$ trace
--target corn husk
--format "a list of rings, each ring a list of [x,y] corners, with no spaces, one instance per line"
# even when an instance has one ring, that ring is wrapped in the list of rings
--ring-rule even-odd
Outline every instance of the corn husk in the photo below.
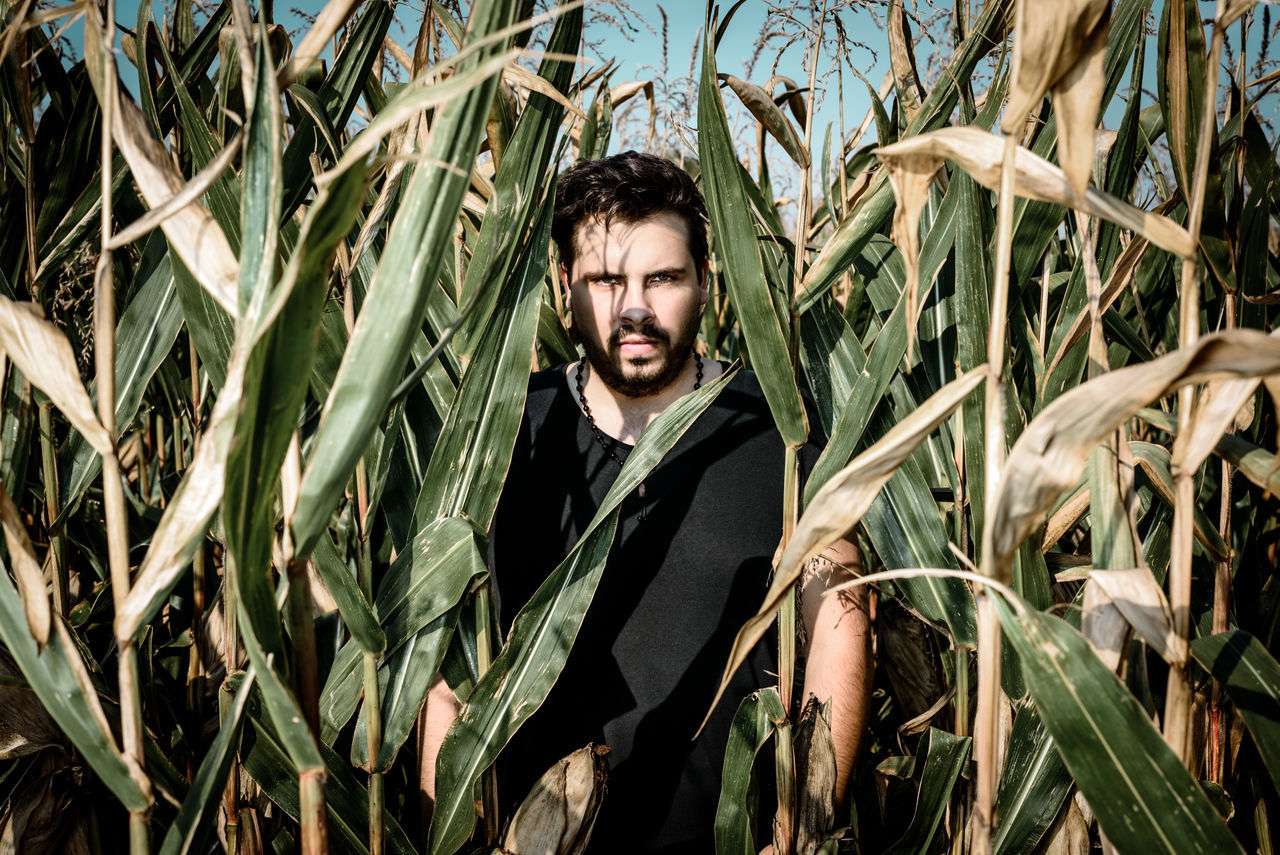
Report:
[[[1094,148],[1093,139],[1105,83],[1105,58],[1110,19],[1110,0],[1026,0],[1017,19],[1014,51],[1012,92],[1000,127],[1005,134],[1019,131],[1028,113],[1036,109],[1047,91],[1052,91],[1057,121],[1060,163],[1077,195],[1084,192],[1092,168]]]
[[[501,851],[507,855],[577,855],[585,850],[606,790],[608,747],[590,744],[555,763],[539,780],[512,817],[501,845]]]

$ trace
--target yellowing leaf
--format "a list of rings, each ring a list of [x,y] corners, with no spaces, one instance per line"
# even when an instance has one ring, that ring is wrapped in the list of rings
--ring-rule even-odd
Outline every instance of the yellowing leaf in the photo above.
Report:
[[[889,11],[888,29],[891,69],[896,81],[900,100],[909,120],[913,120],[920,109],[924,93],[918,77],[910,27],[906,19],[901,0],[892,0]]]
[[[1076,194],[1084,193],[1093,163],[1093,136],[1104,86],[1103,68],[1110,18],[1110,0],[1022,0],[1017,17],[1014,48],[1012,89],[1000,129],[1008,134],[1019,130],[1028,114],[1037,108],[1045,93],[1052,90],[1058,119],[1059,159]]]
[[[145,201],[152,208],[161,207],[183,192],[187,182],[176,168],[164,146],[150,134],[146,118],[112,71],[109,80],[105,75],[107,66],[99,55],[99,39],[86,39],[86,62],[91,82],[101,100],[108,87],[115,88],[116,106],[111,132]],[[161,227],[173,248],[202,287],[234,318],[238,311],[238,261],[220,227],[206,208],[197,200],[192,200],[163,220]],[[88,8],[87,26],[101,27],[100,11],[94,6]]]
[[[1037,527],[1064,490],[1074,487],[1092,448],[1146,405],[1185,385],[1232,377],[1249,377],[1280,373],[1280,341],[1256,331],[1237,330],[1208,335],[1193,345],[1146,363],[1109,372],[1060,396],[1031,422],[1012,448],[984,534],[983,555],[990,574],[1003,583],[1011,580],[1012,557],[1023,540]]]
[[[1017,195],[1070,207],[1112,222],[1132,231],[1181,258],[1193,257],[1196,248],[1187,231],[1166,217],[1139,209],[1120,199],[1088,186],[1082,194],[1075,190],[1061,168],[1020,147],[1015,156],[1016,177],[1014,190]],[[999,137],[975,127],[965,126],[945,128],[910,138],[876,150],[879,159],[888,166],[891,161],[907,158],[927,158],[912,168],[918,172],[927,169],[929,157],[937,167],[945,160],[952,160],[985,187],[994,191],[999,189],[1004,143]],[[1093,159],[1092,129],[1088,148],[1090,167]]]
[[[37,560],[30,540],[19,513],[4,485],[0,481],[0,524],[3,528],[10,559],[27,620],[29,630],[39,650],[48,642],[51,625],[51,609],[41,566]]]
[[[912,362],[914,338],[917,322],[919,295],[919,225],[923,209],[928,199],[929,188],[943,161],[929,154],[908,154],[900,156],[881,157],[897,203],[893,217],[892,238],[903,258],[905,277],[904,295],[908,338],[906,356],[908,363]]]
[[[810,159],[803,143],[792,124],[780,110],[766,90],[759,86],[731,75],[722,73],[716,76],[730,87],[752,114],[775,139],[795,162],[805,169],[810,166]]]
[[[1115,607],[1124,618],[1152,648],[1169,664],[1181,666],[1186,663],[1189,653],[1188,642],[1174,631],[1171,609],[1164,593],[1149,569],[1136,568],[1117,570],[1095,570],[1088,575],[1088,585],[1102,593],[1106,602]]]
[[[61,330],[53,323],[42,318],[40,309],[36,304],[15,302],[0,296],[0,347],[34,385],[42,390],[100,455],[115,454],[112,440],[97,418],[91,401],[81,380],[70,344]]]

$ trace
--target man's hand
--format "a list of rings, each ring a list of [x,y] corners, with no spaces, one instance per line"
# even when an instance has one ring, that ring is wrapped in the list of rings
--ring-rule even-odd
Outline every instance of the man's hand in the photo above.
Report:
[[[803,699],[813,695],[821,702],[830,702],[832,736],[836,759],[836,803],[843,803],[846,797],[853,765],[864,738],[874,668],[871,655],[867,588],[860,587],[824,596],[827,590],[862,573],[862,559],[855,544],[842,539],[810,562],[800,580],[800,611],[808,640]]]

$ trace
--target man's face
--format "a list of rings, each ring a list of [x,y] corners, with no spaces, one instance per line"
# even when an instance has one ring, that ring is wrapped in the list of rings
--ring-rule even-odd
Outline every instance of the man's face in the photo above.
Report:
[[[575,258],[566,278],[574,321],[591,367],[611,389],[635,399],[659,393],[674,381],[686,363],[696,337],[701,308],[709,297],[689,250],[686,225],[679,215],[668,212],[635,223],[613,222],[607,230],[599,221],[589,220],[578,226],[575,236]]]

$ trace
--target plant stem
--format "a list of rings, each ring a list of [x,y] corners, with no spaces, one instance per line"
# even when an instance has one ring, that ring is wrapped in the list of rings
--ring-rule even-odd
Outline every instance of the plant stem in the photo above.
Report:
[[[784,720],[775,723],[775,775],[779,808],[775,818],[773,843],[775,855],[789,855],[793,851],[794,839],[794,813],[792,808],[795,798],[795,773],[790,721]]]
[[[324,792],[324,770],[307,770],[300,773],[299,780],[300,805],[301,849],[303,855],[328,855],[326,811]]]
[[[1005,141],[998,209],[996,262],[992,286],[991,309],[992,315],[988,340],[988,375],[985,388],[984,415],[984,488],[987,505],[981,564],[983,574],[993,578],[998,571],[991,563],[992,521],[1006,454],[1004,407],[1004,368],[1007,346],[1007,323],[1017,138],[1009,133]],[[978,691],[975,727],[975,756],[977,764],[977,798],[973,815],[972,853],[986,855],[991,851],[991,835],[994,829],[994,811],[1001,750],[999,743],[1001,629],[994,608],[985,592],[978,595]],[[1015,15],[1023,15],[1022,4],[1017,3]]]
[[[1175,633],[1190,639],[1191,627],[1190,613],[1191,603],[1194,472],[1174,467],[1175,497],[1169,577],[1169,595]],[[1198,246],[1203,216],[1215,121],[1215,103],[1224,30],[1220,24],[1225,11],[1225,0],[1217,0],[1210,48],[1206,61],[1197,147],[1187,222],[1187,230],[1194,246]],[[1165,699],[1164,738],[1190,770],[1193,766],[1192,731],[1192,696],[1186,667],[1172,667],[1169,672]],[[1195,344],[1200,334],[1199,259],[1197,251],[1182,260],[1180,291],[1179,345],[1184,348]],[[1178,394],[1178,435],[1188,436],[1196,396],[1194,386],[1184,386]]]
[[[99,419],[113,443],[117,441],[115,367],[115,327],[116,321],[113,256],[110,247],[112,227],[112,171],[113,145],[111,131],[116,112],[117,80],[113,57],[115,17],[115,0],[106,0],[102,31],[96,34],[86,33],[86,38],[100,38],[103,67],[101,157],[101,249],[95,273],[94,294],[94,342],[98,413]],[[115,612],[120,613],[130,590],[128,522],[118,457],[113,452],[102,456],[103,492],[107,531],[109,568]],[[150,787],[144,771],[145,763],[140,688],[138,684],[137,654],[132,637],[117,633],[118,657],[118,680],[124,753],[136,767],[134,774],[150,800]],[[131,855],[144,855],[149,849],[147,821],[148,809],[130,812],[129,833]]]
[[[382,855],[384,848],[384,818],[385,789],[383,774],[379,771],[378,762],[382,739],[382,721],[377,674],[378,666],[378,654],[365,653],[363,657],[364,675],[364,697],[366,721],[367,746],[370,765],[369,792],[369,855]]]
[[[477,664],[478,677],[482,677],[492,665],[495,646],[491,630],[493,626],[491,592],[487,583],[477,593],[474,601],[476,632]],[[485,831],[485,843],[491,845],[496,844],[499,832],[498,799],[496,769],[492,764],[485,772],[482,778],[482,803]]]
[[[318,741],[320,732],[318,707],[319,691],[318,670],[311,590],[306,561],[294,559],[287,561],[288,584],[288,616],[294,652],[295,691],[304,716],[313,735]]]
[[[69,612],[69,574],[65,558],[65,539],[60,529],[54,531],[54,523],[60,513],[59,494],[56,459],[52,435],[51,403],[46,402],[39,405],[39,431],[42,461],[42,472],[45,497],[46,525],[50,533],[54,564],[53,585],[53,602],[55,610],[65,618]]]

